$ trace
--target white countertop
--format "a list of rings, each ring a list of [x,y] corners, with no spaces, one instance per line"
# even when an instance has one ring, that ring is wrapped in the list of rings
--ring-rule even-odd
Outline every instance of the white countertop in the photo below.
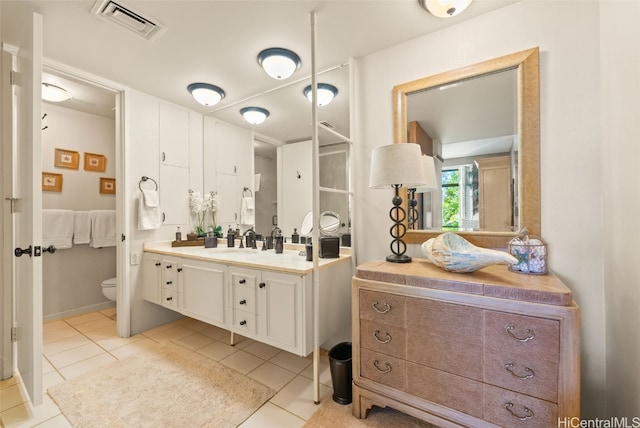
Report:
[[[212,262],[220,262],[229,265],[290,273],[303,274],[311,273],[313,268],[313,262],[306,261],[306,257],[300,254],[300,246],[285,244],[285,250],[280,254],[276,254],[273,249],[264,251],[260,249],[234,248],[229,248],[219,243],[217,248],[206,248],[199,246],[172,247],[170,241],[144,243],[143,251],[148,252]],[[350,262],[352,257],[348,254],[341,254],[339,258],[319,258],[319,268],[321,269],[336,263]]]

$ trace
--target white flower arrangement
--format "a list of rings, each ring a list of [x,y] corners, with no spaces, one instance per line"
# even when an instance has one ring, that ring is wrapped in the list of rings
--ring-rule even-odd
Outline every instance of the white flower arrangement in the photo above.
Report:
[[[218,197],[217,192],[213,192],[213,191],[206,195],[201,195],[200,192],[190,191],[190,198],[189,202],[192,213],[196,215],[197,219],[197,223],[194,227],[194,232],[201,236],[205,236],[205,220],[207,211],[211,211],[212,224],[213,230],[217,233],[220,226],[216,226],[215,215],[218,209]]]

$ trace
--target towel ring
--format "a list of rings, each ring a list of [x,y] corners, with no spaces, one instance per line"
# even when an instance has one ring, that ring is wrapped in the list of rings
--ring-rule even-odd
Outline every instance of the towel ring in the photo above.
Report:
[[[141,188],[142,183],[147,181],[149,180],[153,182],[155,186],[155,190],[158,190],[158,185],[156,181],[152,178],[146,176],[142,176],[142,177],[139,183],[139,188],[142,193],[142,186]]]
[[[249,192],[249,196],[253,197],[253,193],[252,193],[251,189],[250,189],[246,187],[244,187],[243,192],[243,196],[246,196],[245,192],[246,194],[247,190]]]

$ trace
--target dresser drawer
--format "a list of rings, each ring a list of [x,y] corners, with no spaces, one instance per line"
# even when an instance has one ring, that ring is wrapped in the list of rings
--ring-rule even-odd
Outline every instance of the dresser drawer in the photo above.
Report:
[[[407,386],[406,365],[405,361],[397,358],[375,352],[365,349],[360,349],[360,376],[381,384],[403,391],[405,391]]]
[[[511,428],[525,427],[534,428],[545,428],[558,426],[558,416],[556,404],[485,384],[483,398],[483,419],[498,425]]]
[[[243,311],[252,313],[256,314],[256,288],[248,285],[233,284],[233,302],[232,307]]]
[[[407,391],[408,393],[432,402],[454,409],[478,418],[482,418],[482,392],[483,386],[481,382],[476,381],[413,363],[407,361]]]
[[[171,288],[163,287],[162,290],[162,306],[174,309],[178,309],[178,293],[175,289]]]
[[[250,273],[232,271],[230,277],[231,275],[231,282],[232,286],[243,286],[255,289],[257,281],[257,275]]]
[[[257,331],[257,327],[256,316],[255,314],[236,309],[233,309],[233,323],[234,327],[238,330],[247,332],[255,335]]]
[[[403,328],[365,320],[360,320],[360,341],[361,347],[377,352],[379,352],[405,360],[407,351],[406,340],[406,330]]]
[[[484,382],[490,384],[516,391],[549,401],[557,402],[558,396],[558,361],[551,361],[508,350],[485,349],[484,361]]]
[[[406,315],[408,321],[406,327],[408,331],[427,331],[432,334],[460,341],[469,344],[482,346],[483,340],[483,310],[468,306],[446,303],[426,299],[408,298],[406,302]]]
[[[497,349],[507,349],[519,352],[533,359],[541,358],[555,361],[559,360],[559,322],[555,320],[491,311],[485,311],[485,345],[490,348]]]
[[[427,331],[419,331],[407,329],[407,360],[416,363],[479,381],[483,381],[483,348],[480,342],[471,343],[463,342],[447,337],[434,335]]]
[[[364,290],[360,290],[359,306],[360,310],[360,318],[362,319],[374,321],[389,325],[404,327],[406,322],[405,305],[405,297],[387,293]]]

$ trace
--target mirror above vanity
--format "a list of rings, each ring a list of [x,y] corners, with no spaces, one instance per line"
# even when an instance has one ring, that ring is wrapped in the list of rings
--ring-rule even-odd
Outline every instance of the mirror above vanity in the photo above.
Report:
[[[434,155],[441,190],[422,194],[421,219],[419,223],[425,229],[408,231],[404,241],[417,244],[448,230],[455,231],[476,245],[487,247],[506,247],[507,243],[525,225],[532,235],[540,235],[539,105],[539,89],[538,48],[533,48],[473,65],[398,85],[393,90],[394,124],[394,143],[414,142],[421,145],[424,154]],[[467,211],[457,218],[466,220],[447,224],[447,189],[462,182],[456,202]],[[463,123],[474,123],[475,133],[464,135],[470,126]],[[470,106],[480,101],[480,110],[470,110]],[[445,102],[453,106],[453,110],[445,110]],[[475,102],[464,103],[464,97]],[[497,188],[495,181],[502,183]],[[471,91],[476,95],[465,95]]]

